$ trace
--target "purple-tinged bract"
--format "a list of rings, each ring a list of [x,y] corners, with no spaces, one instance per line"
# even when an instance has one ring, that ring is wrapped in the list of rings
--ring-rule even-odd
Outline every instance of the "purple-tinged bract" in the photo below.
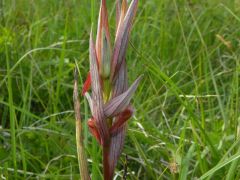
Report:
[[[84,85],[82,93],[85,94],[91,86],[91,96],[87,93],[87,98],[91,107],[92,117],[88,123],[90,131],[103,148],[103,156],[104,178],[106,180],[111,180],[114,174],[114,170],[123,148],[124,140],[126,132],[127,120],[132,116],[134,111],[130,103],[132,97],[137,88],[142,77],[141,75],[128,89],[128,86],[126,60],[126,52],[128,44],[130,32],[132,27],[134,17],[136,13],[138,2],[138,0],[133,0],[129,6],[129,8],[126,0],[122,0],[122,4],[119,0],[116,3],[117,7],[116,8],[116,35],[113,47],[111,45],[106,0],[101,0],[98,23],[98,28],[97,32],[96,45],[94,42],[92,32],[90,36],[89,50],[90,66],[90,72]]]

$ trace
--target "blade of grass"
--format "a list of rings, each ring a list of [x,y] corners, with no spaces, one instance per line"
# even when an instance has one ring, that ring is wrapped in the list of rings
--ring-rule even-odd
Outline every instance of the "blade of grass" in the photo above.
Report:
[[[54,113],[58,112],[58,108],[59,98],[60,90],[63,74],[63,69],[65,54],[67,37],[68,29],[69,17],[69,13],[68,11],[65,19],[65,25],[63,41],[61,54],[58,67],[57,81],[56,94],[54,101]],[[56,121],[55,117],[53,117],[52,121],[54,122]]]
[[[12,79],[10,71],[10,66],[9,51],[7,45],[5,45],[5,52],[7,64],[7,76],[8,82],[7,80],[8,96],[9,110],[10,124],[11,142],[11,151],[13,163],[14,170],[14,174],[15,180],[17,177],[17,162],[16,145],[16,139],[15,122],[15,117],[16,119],[15,112],[13,99],[12,84]]]
[[[154,179],[157,178],[153,175],[155,174],[152,169],[151,167],[152,167],[147,158],[144,151],[141,147],[136,138],[132,132],[129,132],[129,135],[131,139],[136,147],[136,148],[139,153],[140,158],[144,161],[146,170],[149,176],[150,177]]]
[[[15,180],[17,177],[17,162],[16,145],[16,139],[15,122],[15,117],[16,119],[14,105],[13,101],[12,82],[12,78],[10,72],[10,68],[9,55],[8,55],[9,53],[7,45],[5,45],[5,52],[7,63],[7,77],[8,81],[7,86],[8,90],[8,94],[9,112],[10,122],[11,140],[11,149],[13,164],[14,170],[14,174]]]
[[[179,96],[179,94],[184,94],[170,78],[163,72],[158,69],[154,65],[150,65],[151,69],[149,70],[153,72],[151,73],[156,73],[158,74],[157,78],[161,79],[159,80],[164,80],[164,84],[165,82],[168,88],[169,87],[171,91],[175,94],[177,99],[187,110],[192,120],[196,120],[195,122],[197,125],[199,129],[203,134],[204,135],[206,140],[211,148],[213,155],[218,156],[219,153],[217,151],[211,140],[199,123],[197,120],[198,120],[198,118],[193,111],[192,105],[187,101],[182,100]],[[193,132],[197,132],[195,129]]]
[[[187,155],[184,158],[181,163],[182,168],[181,166],[180,178],[178,179],[182,180],[186,180],[188,176],[189,167],[190,165],[190,161],[192,158],[194,153],[195,147],[195,146],[196,145],[192,144],[188,151]]]
[[[177,3],[176,0],[174,0],[174,3],[177,14],[179,25],[180,23],[181,32],[184,42],[185,47],[187,54],[188,61],[190,66],[192,78],[193,80],[195,89],[193,91],[194,94],[198,95],[199,93],[199,89],[198,84],[196,80],[196,76],[194,72],[194,69],[192,63],[192,59],[190,53],[190,51],[188,45],[187,38],[186,38],[182,22],[180,15],[179,8]],[[193,126],[194,136],[197,136],[193,139],[200,139],[197,134],[195,130],[195,125],[195,121],[193,121],[194,124],[191,125],[192,128]],[[205,121],[204,116],[201,116],[201,121],[202,119],[201,125],[203,129],[205,126]],[[203,133],[201,133],[201,138],[202,144],[205,144],[205,137]],[[201,158],[199,158],[200,160],[200,166],[204,168],[202,169],[206,169],[206,167],[205,167],[203,162],[202,164]],[[198,153],[198,157],[202,157],[201,156],[201,151],[197,151]],[[200,102],[201,111],[203,111],[202,108],[202,103]],[[199,143],[196,140],[194,141],[197,143]],[[196,124],[199,125],[200,125],[200,123]],[[203,115],[202,113],[201,115]]]
[[[213,68],[211,63],[207,46],[205,42],[202,34],[200,30],[197,22],[194,15],[193,14],[190,8],[188,8],[188,10],[190,14],[196,28],[198,35],[200,39],[205,52],[208,65],[208,66],[210,73],[210,77],[211,77],[215,92],[217,96],[218,103],[221,114],[224,121],[223,131],[226,130],[226,129],[228,125],[227,116],[224,110],[224,107],[223,102],[220,95],[218,86],[216,80],[216,79],[213,72]]]
[[[239,152],[234,155],[230,157],[226,160],[224,162],[220,163],[208,171],[199,178],[199,180],[202,180],[206,178],[211,175],[212,175],[217,171],[221,169],[223,167],[227,165],[232,162],[237,161],[240,157],[240,152]]]
[[[231,180],[235,179],[236,172],[239,170],[237,170],[239,163],[239,159],[236,160],[232,162],[227,174],[226,179],[227,180]],[[240,154],[240,149],[238,151]]]

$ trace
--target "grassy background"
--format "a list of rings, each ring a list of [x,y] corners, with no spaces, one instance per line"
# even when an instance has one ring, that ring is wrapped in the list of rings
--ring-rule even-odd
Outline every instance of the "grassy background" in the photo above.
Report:
[[[123,154],[118,164],[116,175],[117,180],[122,177],[124,167],[128,170],[128,179],[192,179],[197,178],[230,179],[240,179],[240,141],[240,92],[239,88],[240,80],[240,4],[238,0],[213,0],[209,1],[193,0],[140,0],[139,8],[135,22],[127,55],[129,78],[131,83],[139,74],[144,74],[144,79],[135,95],[133,103],[136,108],[135,116],[129,122],[129,129]],[[75,141],[75,126],[72,97],[73,85],[73,71],[76,61],[80,69],[82,82],[89,68],[88,55],[88,42],[91,23],[96,27],[97,13],[100,1],[90,0],[0,0],[0,154],[0,179],[78,179],[79,175]],[[101,179],[101,152],[95,140],[85,131],[86,144],[89,160],[89,166],[92,173],[93,179]],[[111,35],[115,30],[115,11],[113,1],[108,1],[111,25]],[[82,99],[82,116],[86,121],[90,116],[86,101]]]

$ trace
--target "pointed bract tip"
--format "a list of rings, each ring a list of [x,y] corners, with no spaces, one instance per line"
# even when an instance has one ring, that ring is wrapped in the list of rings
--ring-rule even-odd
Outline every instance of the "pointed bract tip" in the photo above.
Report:
[[[115,45],[112,60],[111,71],[112,69],[111,76],[111,80],[113,81],[115,80],[118,73],[123,60],[125,59],[129,38],[130,31],[132,27],[132,23],[135,16],[136,10],[137,10],[138,0],[133,0],[130,5],[121,23],[121,17],[120,20],[117,31],[115,41]]]

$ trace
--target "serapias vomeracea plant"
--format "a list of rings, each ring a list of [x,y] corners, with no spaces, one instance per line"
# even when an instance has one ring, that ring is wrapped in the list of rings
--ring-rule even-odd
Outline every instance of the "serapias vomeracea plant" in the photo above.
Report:
[[[113,49],[112,49],[108,20],[108,16],[106,4],[106,0],[101,0],[96,41],[96,45],[94,42],[92,33],[91,31],[89,45],[90,71],[83,88],[82,93],[86,95],[91,109],[92,117],[88,122],[89,130],[102,147],[103,155],[103,171],[105,180],[111,180],[114,174],[114,170],[123,148],[124,140],[126,132],[127,121],[133,114],[133,108],[130,103],[130,101],[141,79],[141,76],[135,80],[135,81],[129,88],[128,85],[126,63],[126,59],[125,57],[129,39],[129,35],[132,27],[133,21],[137,8],[138,0],[132,0],[128,8],[127,0],[117,0],[116,5],[116,31]],[[86,92],[91,88],[91,96]]]

